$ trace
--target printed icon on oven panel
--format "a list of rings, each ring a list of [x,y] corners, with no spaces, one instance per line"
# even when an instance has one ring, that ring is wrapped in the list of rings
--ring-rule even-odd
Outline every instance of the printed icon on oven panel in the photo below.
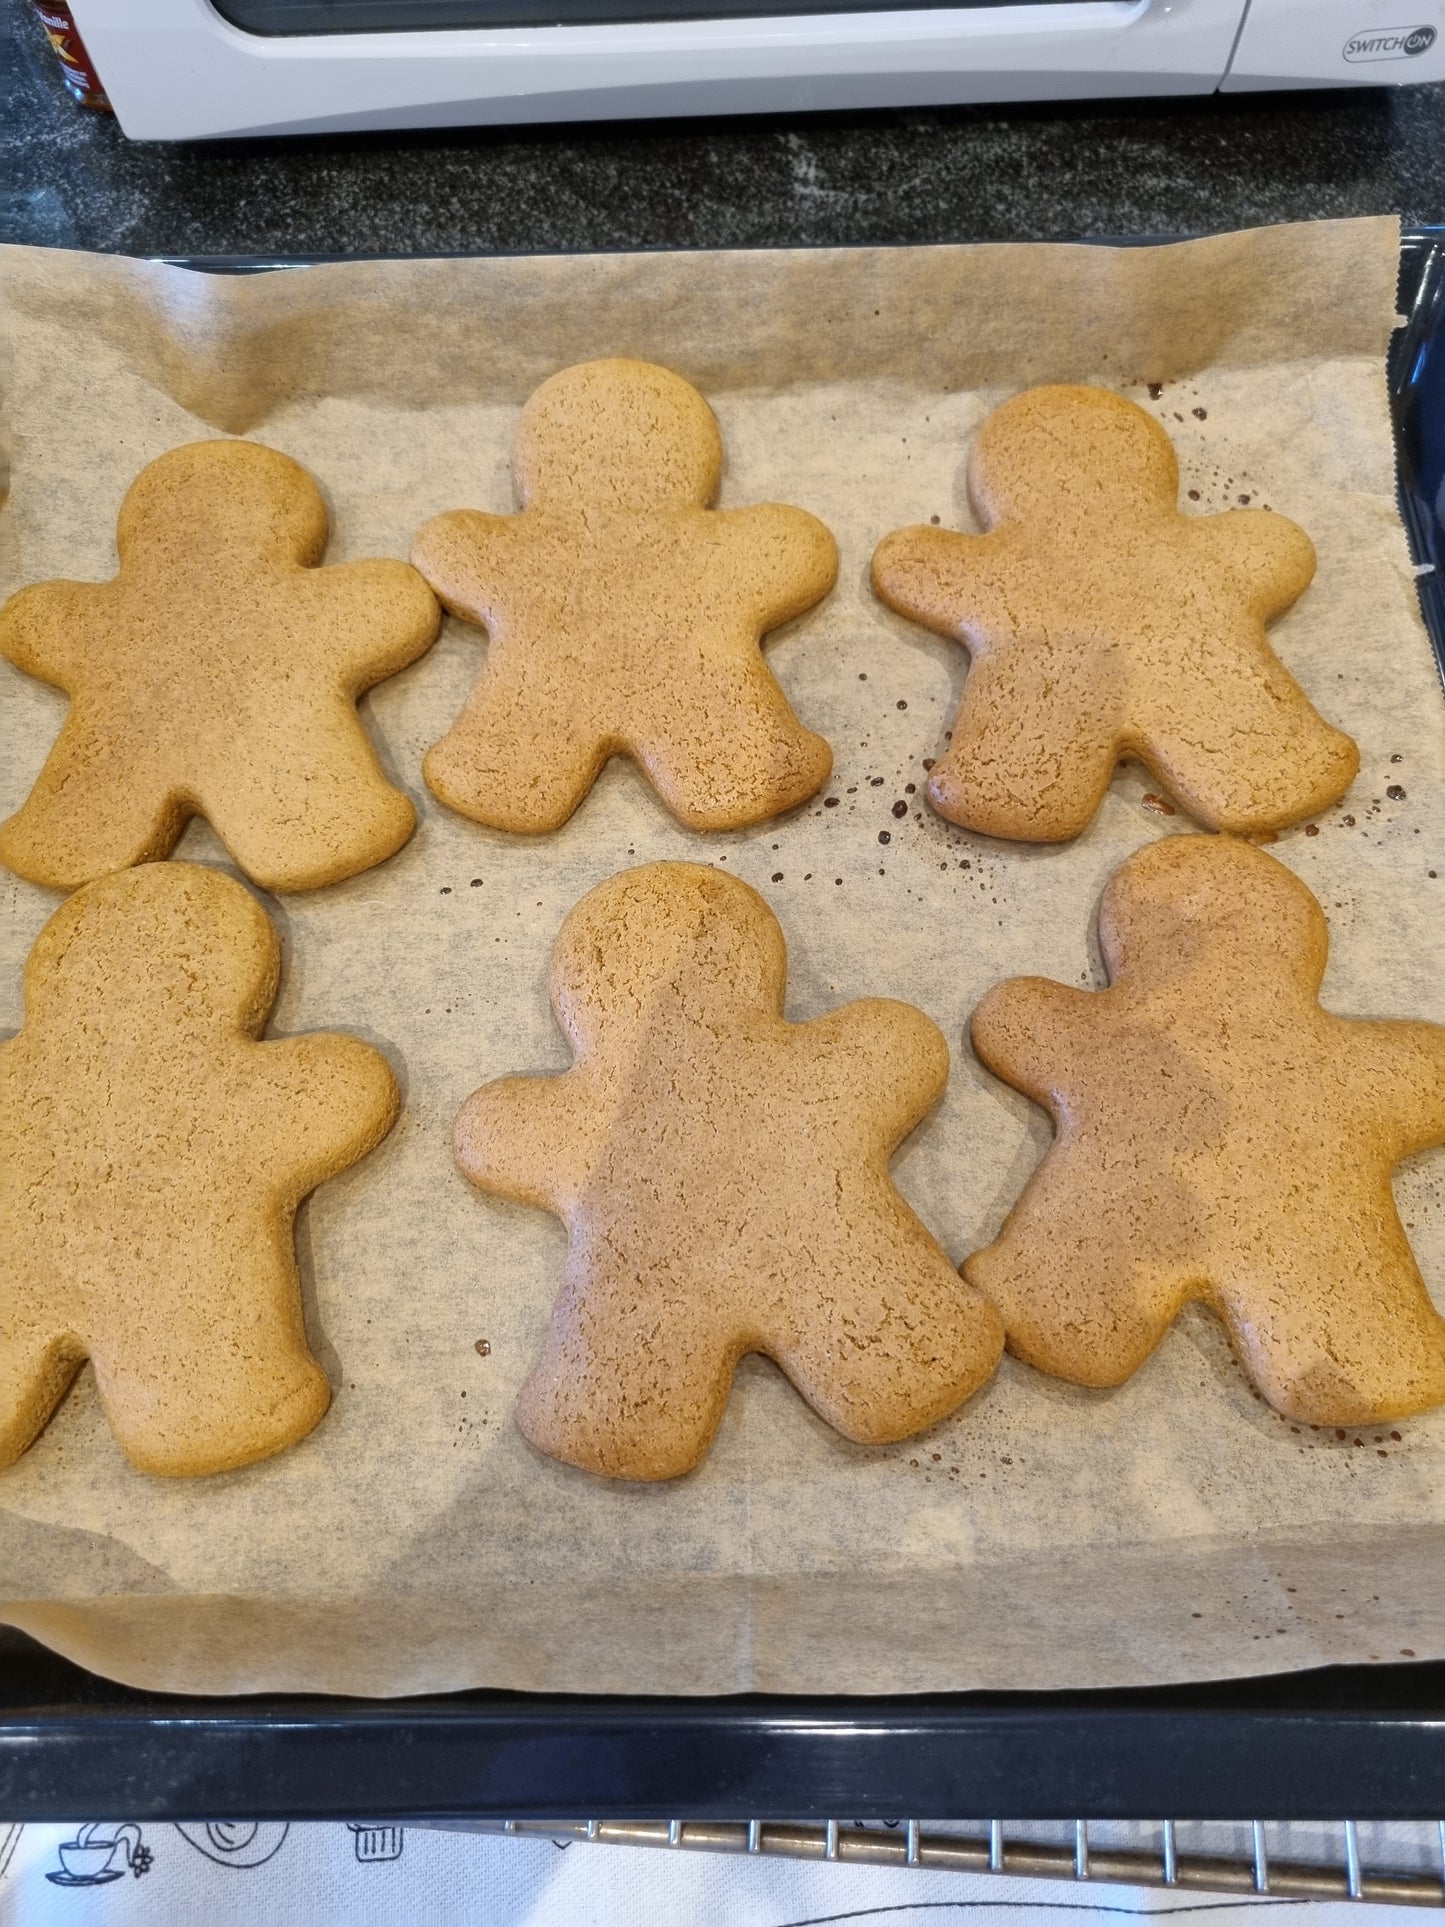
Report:
[[[217,1864],[238,1868],[249,1868],[264,1864],[279,1850],[289,1830],[289,1822],[212,1821],[208,1822],[175,1822],[175,1826],[188,1843]]]
[[[145,1845],[140,1828],[133,1823],[89,1822],[79,1827],[74,1838],[58,1845],[59,1868],[46,1873],[46,1879],[53,1884],[65,1887],[87,1887],[108,1884],[122,1878],[127,1870],[137,1879],[150,1870],[154,1859],[151,1849]]]

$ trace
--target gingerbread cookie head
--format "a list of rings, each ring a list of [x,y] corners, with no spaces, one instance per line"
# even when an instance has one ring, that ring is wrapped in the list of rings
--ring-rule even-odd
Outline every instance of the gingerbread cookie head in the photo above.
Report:
[[[625,873],[596,888],[568,917],[554,954],[553,1001],[575,1048],[575,1065],[562,1076],[507,1078],[476,1091],[458,1115],[454,1140],[459,1166],[477,1186],[553,1210],[568,1223],[571,1250],[544,1357],[519,1397],[518,1425],[539,1449],[589,1470],[637,1480],[675,1477],[698,1463],[719,1425],[739,1357],[752,1350],[772,1356],[824,1420],[852,1440],[878,1444],[941,1420],[993,1372],[1002,1343],[996,1314],[961,1278],[891,1184],[888,1159],[943,1091],[949,1055],[938,1029],[911,1006],[878,1000],[850,1004],[803,1025],[782,1019],[786,951],[772,911],[740,881],[700,866],[664,862]]]
[[[1176,504],[1179,468],[1169,436],[1155,419],[1122,397],[1102,388],[1058,385],[1030,388],[990,414],[976,438],[968,467],[969,493],[989,528],[1004,520],[1058,527],[1062,524],[1114,523],[1121,514],[1150,516]]]
[[[331,1389],[307,1342],[291,1226],[300,1199],[378,1144],[397,1114],[397,1085],[382,1054],[351,1037],[314,1034],[259,1042],[278,984],[279,943],[263,909],[244,887],[213,869],[168,862],[119,873],[77,891],[46,925],[25,968],[26,1024],[0,1052],[0,1195],[3,1199],[6,1289],[0,1300],[0,1466],[22,1454],[47,1422],[87,1358],[116,1440],[140,1470],[171,1475],[205,1474],[247,1465],[303,1438],[327,1411]]]
[[[1305,996],[1314,997],[1321,984],[1328,943],[1327,923],[1319,903],[1294,873],[1275,860],[1251,861],[1247,846],[1230,844],[1226,860],[1212,838],[1172,836],[1145,847],[1115,873],[1104,892],[1099,911],[1099,943],[1115,983],[1140,966],[1155,974],[1172,967],[1182,974],[1205,968],[1225,981],[1232,971],[1245,983],[1265,973],[1292,981]]]
[[[719,1013],[750,1007],[780,1009],[786,970],[786,947],[775,917],[759,918],[753,893],[729,877],[700,866],[673,864],[667,890],[640,887],[647,872],[626,872],[593,890],[569,913],[554,949],[550,977],[554,1007],[567,1034],[580,1048],[666,1004],[688,1021],[703,1022]],[[600,971],[597,959],[606,956],[609,967]]]
[[[199,570],[246,560],[309,567],[319,562],[327,543],[328,513],[320,491],[311,476],[292,459],[262,444],[239,441],[216,441],[183,445],[154,460],[131,484],[117,518],[116,542],[123,564],[140,564],[152,558],[163,571],[173,567],[177,556],[190,557]]]
[[[706,507],[716,494],[724,457],[717,421],[705,400],[689,383],[663,367],[626,359],[607,359],[561,370],[535,391],[520,415],[513,448],[512,474],[523,505],[559,510],[608,509],[636,512],[665,508]]]
[[[1399,1158],[1445,1140],[1445,1027],[1343,1018],[1321,1009],[1317,996],[1326,957],[1325,918],[1304,884],[1276,860],[1234,838],[1171,837],[1131,857],[1107,886],[1099,929],[1111,987],[1087,993],[1038,979],[1015,979],[992,990],[973,1015],[973,1046],[987,1066],[1053,1113],[1057,1138],[992,1245],[968,1259],[964,1272],[1002,1311],[1012,1351],[1041,1369],[1086,1385],[1116,1385],[1143,1364],[1184,1304],[1199,1299],[1219,1315],[1260,1395],[1298,1424],[1357,1425],[1404,1417],[1445,1401],[1445,1324],[1428,1296],[1391,1196],[1391,1170]]]
[[[778,504],[710,510],[722,463],[719,428],[705,400],[675,373],[638,362],[612,358],[556,374],[527,403],[518,426],[512,466],[524,511],[507,517],[464,509],[437,516],[418,533],[412,557],[450,612],[487,628],[488,650],[480,678],[453,728],[424,758],[425,781],[446,805],[493,828],[530,832],[557,830],[578,807],[611,757],[631,756],[678,819],[694,830],[733,828],[773,817],[816,792],[832,764],[827,742],[802,727],[762,658],[762,636],[816,604],[836,579],[837,551],[828,530],[802,510]]]
[[[873,559],[873,587],[896,612],[967,645],[973,661],[947,749],[932,765],[927,796],[943,817],[984,834],[1030,841],[1064,840],[1080,833],[1097,811],[1120,760],[1135,759],[1205,827],[1247,834],[1276,830],[1319,810],[1342,794],[1359,766],[1355,744],[1323,721],[1269,645],[1264,625],[1288,609],[1310,583],[1316,558],[1305,532],[1280,514],[1246,507],[1211,515],[1180,512],[1177,462],[1167,433],[1144,409],[1106,389],[1047,385],[1002,404],[979,430],[969,465],[970,490],[985,534],[930,527],[898,530],[880,542]]]
[[[410,800],[388,781],[355,708],[359,693],[413,661],[431,644],[440,622],[436,602],[420,576],[403,561],[378,560],[319,567],[327,532],[326,508],[314,480],[287,455],[246,441],[214,441],[175,449],[153,461],[131,485],[118,519],[119,574],[104,584],[51,581],[20,590],[0,611],[0,647],[11,662],[69,693],[71,710],[28,799],[0,828],[0,860],[31,881],[66,890],[111,871],[167,856],[191,816],[204,815],[248,877],[272,890],[306,889],[335,882],[386,858],[405,842],[416,822]]]

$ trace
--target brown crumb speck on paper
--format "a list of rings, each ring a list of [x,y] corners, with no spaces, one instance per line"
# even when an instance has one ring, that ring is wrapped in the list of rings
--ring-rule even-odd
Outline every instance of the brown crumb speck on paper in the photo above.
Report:
[[[1304,833],[1307,837],[1314,837],[1319,835],[1319,826],[1315,823],[1310,823],[1305,826]]]
[[[1141,806],[1152,813],[1173,817],[1176,813],[1175,807],[1164,797],[1153,792],[1145,792],[1141,798]]]
[[[1407,793],[1403,786],[1396,784],[1391,784],[1386,789],[1386,797],[1393,801],[1406,801]]]
[[[479,1338],[474,1345],[474,1349],[479,1356],[485,1357],[490,1355],[491,1349],[490,1341],[485,1338]]]
[[[1162,396],[1163,390],[1163,382],[1151,381],[1147,385],[1147,391],[1150,398],[1156,400]]]
[[[907,814],[908,807],[907,802],[901,799],[896,801],[892,806],[892,815],[896,818],[904,818]]]

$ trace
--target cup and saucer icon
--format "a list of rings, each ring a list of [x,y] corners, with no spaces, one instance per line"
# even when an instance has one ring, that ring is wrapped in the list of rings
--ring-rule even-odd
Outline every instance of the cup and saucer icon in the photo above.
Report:
[[[143,1846],[140,1828],[132,1823],[112,1826],[98,1821],[80,1826],[74,1839],[58,1846],[61,1869],[46,1873],[47,1881],[63,1887],[92,1887],[119,1880],[128,1869],[139,1876],[150,1864],[149,1851]]]

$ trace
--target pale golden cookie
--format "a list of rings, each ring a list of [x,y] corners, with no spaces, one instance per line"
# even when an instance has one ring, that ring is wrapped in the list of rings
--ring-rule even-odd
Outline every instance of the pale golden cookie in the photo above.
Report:
[[[277,990],[280,945],[265,912],[239,883],[208,867],[150,864],[100,880],[74,894],[45,925],[25,965],[26,1025],[0,1052],[6,1284],[0,1304],[0,1466],[20,1456],[45,1424],[88,1356],[115,1437],[137,1468],[160,1474],[201,1474],[231,1469],[276,1452],[307,1434],[327,1410],[331,1389],[307,1346],[292,1234],[294,1210],[308,1192],[364,1155],[389,1131],[398,1103],[395,1079],[380,1052],[350,1036],[317,1033],[258,1043]]]
[[[698,391],[666,369],[628,360],[602,360],[563,370],[541,386],[523,408],[513,447],[513,474],[524,512],[504,517],[464,509],[434,518],[418,534],[412,558],[451,612],[488,628],[485,668],[457,721],[424,760],[425,780],[444,804],[480,822],[511,831],[549,831],[567,821],[612,755],[634,756],[676,817],[693,830],[731,828],[773,817],[816,792],[832,767],[828,744],[799,723],[760,653],[763,634],[814,606],[834,584],[838,551],[826,527],[803,510],[779,505],[712,511],[723,459],[718,424]]]
[[[176,448],[147,465],[125,496],[117,526],[120,573],[106,584],[48,581],[18,592],[0,612],[0,649],[15,665],[69,693],[71,710],[25,805],[0,827],[0,861],[30,880],[63,890],[126,866],[168,855],[192,815],[205,816],[243,870],[265,889],[298,891],[337,881],[385,860],[407,840],[416,821],[410,801],[388,782],[354,705],[360,693],[414,661],[434,640],[441,616],[418,573],[396,559],[317,567],[327,541],[327,508],[305,469],[277,451],[246,441],[210,441]]]
[[[987,1066],[1054,1114],[1057,1139],[993,1244],[967,1261],[964,1274],[1002,1310],[1011,1351],[1041,1369],[1089,1386],[1117,1385],[1143,1363],[1187,1300],[1203,1300],[1225,1321],[1247,1372],[1277,1410],[1307,1424],[1367,1424],[1445,1402],[1445,1322],[1432,1307],[1393,1203],[1390,1172],[1399,1159],[1445,1140],[1445,1028],[1427,1023],[1341,1019],[1317,1002],[1327,951],[1326,919],[1310,891],[1281,863],[1234,838],[1171,837],[1136,854],[1116,872],[1103,897],[1098,929],[1112,987],[1092,994],[1038,979],[1014,979],[992,990],[973,1015],[973,1045]]]
[[[662,862],[625,872],[592,890],[567,917],[552,957],[552,1003],[574,1049],[574,1067],[562,1075],[505,1079],[476,1091],[457,1117],[454,1146],[461,1169],[476,1185],[554,1211],[572,1234],[565,1278],[543,1359],[520,1394],[517,1420],[541,1450],[593,1471],[633,1479],[673,1478],[699,1463],[720,1423],[737,1361],[750,1350],[771,1355],[823,1418],[849,1438],[868,1444],[897,1440],[944,1417],[993,1373],[1003,1342],[996,1312],[963,1281],[890,1182],[889,1157],[943,1092],[949,1057],[940,1031],[914,1007],[886,1000],[857,1001],[803,1025],[782,1019],[787,954],[776,918],[751,888],[703,866]]]
[[[931,526],[900,530],[882,540],[873,559],[874,589],[898,613],[967,645],[972,661],[948,751],[932,768],[927,795],[942,816],[969,829],[1014,840],[1051,841],[1076,837],[1098,809],[1119,759],[1136,758],[1205,827],[1245,833],[1277,829],[1318,811],[1344,793],[1359,767],[1354,742],[1324,722],[1269,645],[1264,624],[1289,608],[1313,578],[1315,553],[1304,531],[1281,515],[1254,509],[1204,516],[1178,513],[1178,464],[1165,430],[1141,408],[1104,388],[1057,386],[1027,390],[995,411],[980,430],[969,466],[969,492],[988,534],[969,535]]]

